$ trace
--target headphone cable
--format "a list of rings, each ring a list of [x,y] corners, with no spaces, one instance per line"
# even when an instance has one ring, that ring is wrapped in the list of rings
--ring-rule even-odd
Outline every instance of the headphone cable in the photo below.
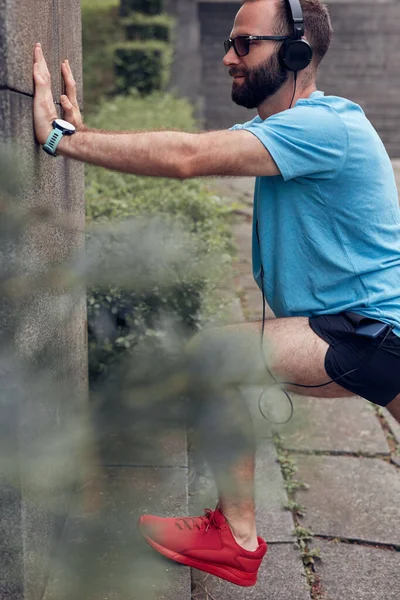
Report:
[[[292,108],[292,105],[295,97],[297,85],[297,71],[294,71],[294,89],[292,99],[290,104],[289,109]]]

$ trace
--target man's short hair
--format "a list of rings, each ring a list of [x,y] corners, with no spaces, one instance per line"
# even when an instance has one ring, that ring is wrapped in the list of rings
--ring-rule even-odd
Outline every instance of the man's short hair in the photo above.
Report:
[[[319,65],[329,48],[332,39],[333,31],[327,6],[319,0],[300,0],[303,13],[305,32],[305,36],[309,42],[313,49],[314,56],[313,63],[316,68]],[[289,6],[287,0],[275,0],[277,5],[277,19],[272,33],[275,35],[289,35],[293,32],[293,28]],[[242,0],[242,4],[249,2],[262,1],[260,0]]]

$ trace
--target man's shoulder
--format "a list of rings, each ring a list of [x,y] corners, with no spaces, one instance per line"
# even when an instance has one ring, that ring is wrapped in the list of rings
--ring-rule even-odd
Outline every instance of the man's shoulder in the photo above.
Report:
[[[263,122],[261,118],[257,116],[252,119],[243,123],[236,124],[229,129],[231,131],[235,131],[245,129],[252,126],[257,124],[261,124]]]
[[[301,99],[297,102],[295,108],[302,110],[313,110],[315,114],[320,111],[335,113],[340,116],[356,115],[365,116],[365,113],[360,105],[347,98],[333,95],[326,95],[322,93],[322,94]]]

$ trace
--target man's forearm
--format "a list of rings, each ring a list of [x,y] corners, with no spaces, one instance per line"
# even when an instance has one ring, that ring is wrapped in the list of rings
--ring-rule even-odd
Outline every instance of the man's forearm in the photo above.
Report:
[[[122,172],[141,175],[177,178],[184,178],[190,176],[187,169],[194,151],[195,145],[194,141],[195,135],[181,132],[147,132],[141,133],[129,132],[125,133],[117,132],[100,132],[88,129],[84,129],[71,136],[65,136],[58,146],[57,153],[63,156],[87,163]]]

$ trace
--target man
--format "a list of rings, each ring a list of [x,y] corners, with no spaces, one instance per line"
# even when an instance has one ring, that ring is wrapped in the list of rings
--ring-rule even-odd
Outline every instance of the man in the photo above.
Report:
[[[192,134],[173,132],[126,133],[98,132],[83,127],[70,68],[66,62],[62,67],[68,94],[61,99],[66,119],[77,127],[77,134],[62,137],[57,152],[63,156],[123,172],[145,175],[180,178],[204,176],[256,176],[253,252],[253,272],[277,318],[266,322],[264,334],[271,350],[267,358],[268,368],[279,380],[292,382],[286,389],[323,398],[359,395],[386,407],[400,422],[400,212],[392,167],[381,141],[359,106],[340,97],[326,97],[315,85],[316,70],[329,47],[332,31],[326,7],[317,0],[301,0],[306,37],[313,51],[311,62],[296,69],[282,50],[285,40],[257,39],[248,36],[294,36],[293,10],[299,10],[295,0],[276,0],[245,0],[238,11],[223,61],[233,79],[232,98],[237,104],[258,110],[258,118],[227,131]],[[220,506],[201,517],[169,519],[147,516],[140,518],[139,527],[146,540],[163,555],[244,586],[254,585],[267,546],[256,534],[253,494],[254,460],[250,426],[238,418],[238,424],[230,423],[228,433],[216,425],[206,433],[233,451],[228,460],[213,460],[220,489]],[[241,411],[235,385],[242,383],[269,382],[267,372],[254,349],[263,325],[256,323],[241,326],[193,343],[192,372],[212,373],[213,385],[192,384],[192,395],[208,395],[208,409],[224,397]],[[35,48],[34,76],[36,87],[34,103],[35,128],[38,141],[44,145],[52,133],[52,121],[57,118],[50,87],[50,76],[39,44]],[[229,363],[230,336],[238,333],[246,339],[245,351]],[[208,341],[221,359],[207,365]],[[234,430],[241,454],[228,444]],[[303,59],[307,59],[307,44],[302,45]]]

